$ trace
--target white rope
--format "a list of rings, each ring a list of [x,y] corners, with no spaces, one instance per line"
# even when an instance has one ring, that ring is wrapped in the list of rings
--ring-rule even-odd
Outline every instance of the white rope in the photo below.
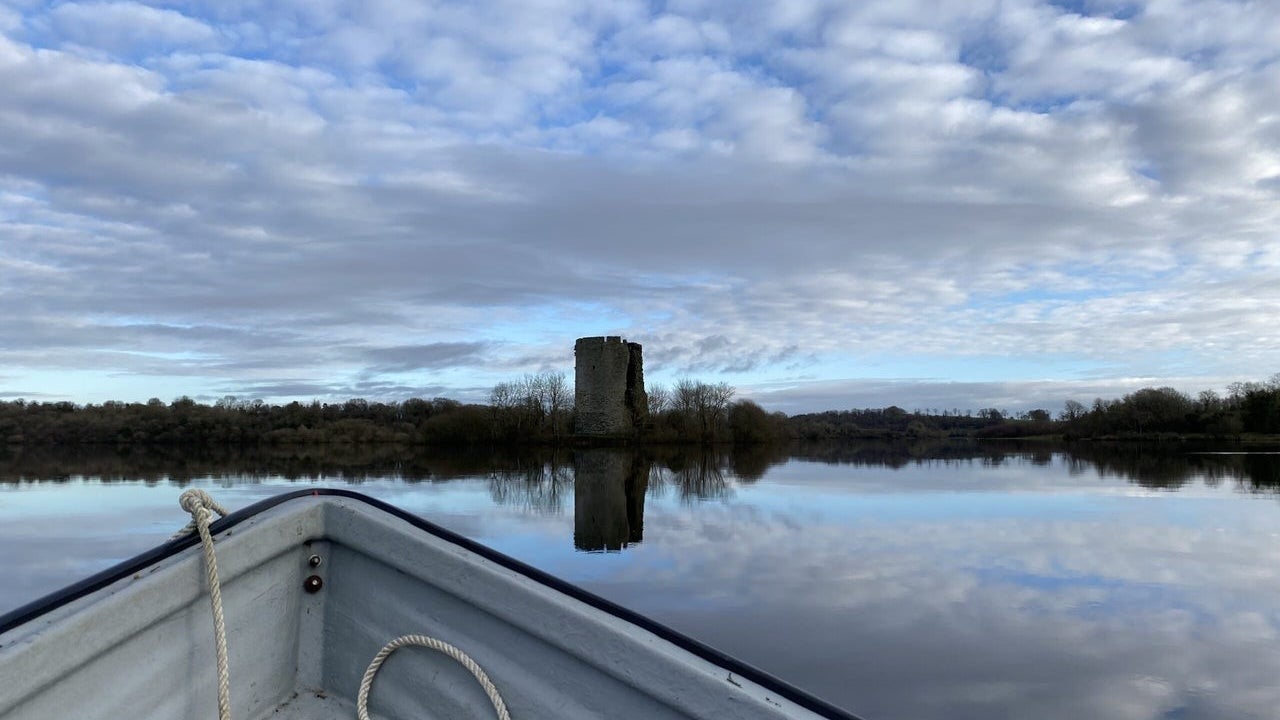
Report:
[[[402,647],[413,645],[422,646],[441,652],[464,666],[477,680],[483,688],[500,720],[510,720],[510,716],[499,691],[480,666],[465,653],[454,646],[438,639],[422,635],[412,634],[394,639],[382,648],[372,660],[363,677],[359,688],[357,702],[357,720],[370,720],[367,708],[368,698],[373,680],[381,665],[392,652]]]
[[[180,496],[179,505],[192,515],[192,522],[177,535],[186,535],[194,526],[201,538],[206,566],[212,612],[214,621],[218,683],[218,720],[231,720],[226,636],[219,580],[212,536],[208,528],[214,511],[224,516],[228,513],[203,490],[189,489]]]

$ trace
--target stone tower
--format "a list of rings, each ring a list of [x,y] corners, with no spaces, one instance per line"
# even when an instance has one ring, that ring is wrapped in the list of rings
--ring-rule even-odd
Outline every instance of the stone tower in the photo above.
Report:
[[[582,435],[605,436],[632,436],[642,427],[648,416],[648,406],[643,377],[642,346],[638,343],[631,343],[618,336],[597,337],[578,338],[575,345],[575,398],[576,412],[575,433]]]

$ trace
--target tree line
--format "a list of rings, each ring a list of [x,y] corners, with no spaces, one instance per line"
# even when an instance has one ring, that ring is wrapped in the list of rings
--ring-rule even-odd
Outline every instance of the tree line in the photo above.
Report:
[[[385,402],[355,398],[340,402],[293,402],[277,405],[228,395],[209,405],[184,396],[167,403],[155,397],[144,403],[110,401],[98,404],[17,400],[0,402],[0,445],[160,444],[189,445],[254,445],[395,443],[410,445],[500,445],[561,444],[573,442],[573,391],[563,373],[545,372],[498,384],[489,392],[488,403],[464,403],[444,397]],[[768,413],[751,400],[735,400],[732,386],[683,379],[669,389],[657,385],[650,392],[650,415],[639,437],[650,442],[701,443],[732,442],[753,443],[786,439],[785,415]]]
[[[1211,390],[1202,391],[1194,397],[1170,387],[1140,389],[1117,400],[1095,399],[1090,407],[1070,400],[1062,413],[1063,435],[1069,438],[1157,438],[1169,436],[1199,435],[1220,438],[1237,438],[1244,434],[1280,435],[1280,373],[1263,382],[1238,382],[1228,386],[1226,396]]]
[[[1280,435],[1280,373],[1265,382],[1238,382],[1228,386],[1225,396],[1209,389],[1192,396],[1171,387],[1145,387],[1117,399],[1096,398],[1089,406],[1077,400],[1067,400],[1056,415],[1043,407],[1014,414],[993,407],[979,410],[905,410],[899,407],[834,411],[793,416],[787,420],[791,437],[808,440],[831,440],[901,438],[918,439],[963,436],[991,439],[1037,436],[1060,436],[1066,440],[1089,439],[1153,440],[1194,437],[1234,440],[1247,435]]]
[[[145,444],[260,444],[385,443],[439,445],[563,444],[573,442],[573,392],[563,373],[538,373],[495,385],[486,404],[439,398],[384,402],[355,398],[340,402],[269,404],[261,400],[227,396],[209,405],[184,396],[167,403],[155,397],[144,403],[109,402],[89,404],[16,400],[0,402],[0,445]],[[950,437],[1009,438],[1054,434],[1066,438],[1158,439],[1193,435],[1231,440],[1246,434],[1280,435],[1280,374],[1266,381],[1234,383],[1224,395],[1206,390],[1193,397],[1170,387],[1144,388],[1114,400],[1095,399],[1090,406],[1070,399],[1056,415],[1042,408],[1015,414],[991,407],[973,411],[927,409],[909,411],[899,407],[836,410],[791,416],[766,410],[750,399],[735,399],[736,390],[728,384],[683,379],[670,386],[654,385],[648,391],[649,416],[638,438],[651,443],[756,444],[790,440],[921,439]]]

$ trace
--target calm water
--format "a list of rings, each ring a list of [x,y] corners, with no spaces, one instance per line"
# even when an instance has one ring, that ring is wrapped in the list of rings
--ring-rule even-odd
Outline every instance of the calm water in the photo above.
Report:
[[[866,446],[807,447],[790,453],[648,455],[596,451],[550,456],[400,457],[389,451],[270,455],[168,453],[121,456],[0,455],[0,613],[160,542],[186,521],[175,502],[182,486],[203,486],[232,509],[292,487],[352,485],[644,613],[804,687],[871,720],[955,718],[1274,718],[1280,705],[1280,455],[1177,453],[1130,447],[1081,451],[960,446]]]

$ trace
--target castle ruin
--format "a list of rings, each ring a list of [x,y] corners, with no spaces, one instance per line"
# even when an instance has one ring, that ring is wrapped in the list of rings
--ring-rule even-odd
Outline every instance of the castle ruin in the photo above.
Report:
[[[575,397],[576,411],[575,434],[595,436],[629,436],[637,433],[648,419],[648,405],[643,376],[642,347],[639,343],[628,342],[619,336],[580,337],[575,344]]]

